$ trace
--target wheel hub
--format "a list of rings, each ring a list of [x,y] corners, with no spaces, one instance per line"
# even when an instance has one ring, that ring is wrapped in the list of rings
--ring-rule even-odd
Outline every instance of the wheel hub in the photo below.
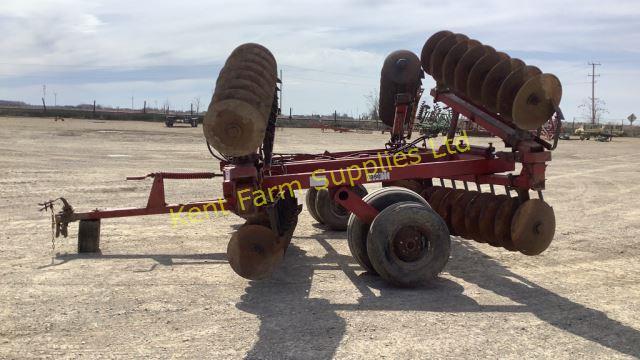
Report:
[[[420,259],[426,251],[428,246],[428,242],[424,235],[415,227],[407,227],[400,230],[393,239],[393,252],[399,259],[405,262],[414,262]]]

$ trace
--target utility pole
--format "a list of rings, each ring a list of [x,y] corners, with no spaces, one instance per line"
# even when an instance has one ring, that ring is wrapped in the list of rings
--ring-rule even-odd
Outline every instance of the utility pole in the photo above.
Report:
[[[280,111],[278,112],[281,112],[283,107],[283,71],[284,70],[280,69],[280,82],[281,80],[280,87],[280,105],[279,107]]]
[[[132,94],[131,101],[131,109],[133,112],[134,108],[134,97]]]
[[[588,75],[588,76],[592,78],[592,98],[591,96],[592,104],[592,116],[591,123],[594,124],[596,123],[596,108],[595,87],[595,81],[596,77],[600,77],[600,75],[595,73],[595,70],[596,66],[601,66],[601,64],[599,63],[589,63],[590,66],[592,66],[592,73]]]
[[[54,92],[54,107],[57,107],[57,94],[58,93]]]

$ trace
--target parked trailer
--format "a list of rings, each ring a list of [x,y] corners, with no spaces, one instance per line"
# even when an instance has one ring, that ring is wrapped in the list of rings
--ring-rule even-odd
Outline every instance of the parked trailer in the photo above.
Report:
[[[174,127],[175,124],[187,124],[191,126],[192,127],[197,127],[199,122],[200,118],[199,116],[186,115],[181,117],[180,116],[172,115],[167,115],[165,118],[165,126],[168,127]]]

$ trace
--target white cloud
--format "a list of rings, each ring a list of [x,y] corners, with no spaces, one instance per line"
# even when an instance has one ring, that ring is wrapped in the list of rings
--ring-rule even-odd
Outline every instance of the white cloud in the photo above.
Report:
[[[640,81],[637,73],[640,31],[637,19],[640,14],[640,2],[626,0],[602,1],[483,1],[372,1],[362,0],[340,1],[187,1],[173,2],[106,0],[3,0],[0,6],[0,47],[0,96],[37,102],[39,97],[37,82],[50,80],[48,88],[56,88],[62,99],[69,103],[88,102],[86,86],[101,92],[94,95],[124,107],[133,90],[143,98],[145,90],[150,92],[149,97],[163,95],[183,103],[196,96],[208,99],[217,68],[234,47],[244,42],[260,42],[270,48],[285,71],[285,107],[292,106],[300,112],[356,112],[365,108],[364,95],[377,87],[381,63],[387,53],[402,47],[418,52],[427,38],[434,32],[445,28],[464,33],[558,75],[565,85],[564,113],[574,116],[579,102],[589,95],[586,63],[592,59],[603,61],[599,93],[610,105],[611,117],[620,117],[637,110],[632,85]],[[129,73],[123,79],[121,70],[138,69],[144,74],[172,65],[177,71],[171,79],[160,79],[141,87],[147,78],[132,79]],[[103,86],[97,86],[94,76],[83,81],[81,77],[95,69],[100,72]],[[189,68],[198,66],[211,67],[197,76]],[[185,87],[179,90],[167,85],[180,80]],[[3,79],[11,78],[10,86],[2,86]],[[59,81],[63,77],[74,81]]]

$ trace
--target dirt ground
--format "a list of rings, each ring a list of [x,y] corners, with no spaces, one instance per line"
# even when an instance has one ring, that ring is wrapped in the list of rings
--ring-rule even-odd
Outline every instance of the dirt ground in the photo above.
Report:
[[[50,215],[38,212],[37,202],[65,195],[78,210],[144,205],[152,181],[124,182],[125,176],[142,175],[155,171],[218,171],[218,163],[207,153],[201,128],[166,128],[159,123],[68,120],[62,123],[50,119],[0,118],[0,220],[0,358],[152,357],[235,358],[497,358],[631,358],[640,356],[640,209],[640,139],[618,138],[611,143],[562,141],[548,169],[546,199],[554,208],[557,219],[556,237],[546,254],[532,258],[453,237],[452,257],[437,283],[425,289],[397,289],[362,271],[350,255],[344,233],[325,230],[304,211],[284,263],[270,281],[254,282],[239,278],[226,263],[225,250],[232,230],[243,221],[235,216],[174,227],[168,215],[108,220],[102,222],[102,256],[79,256],[76,252],[77,223],[70,226],[70,238],[57,240],[52,254]],[[379,147],[388,135],[322,132],[317,129],[287,129],[277,132],[276,151],[311,152]],[[169,202],[209,199],[222,195],[219,179],[166,183]],[[471,139],[477,145],[499,139]]]

